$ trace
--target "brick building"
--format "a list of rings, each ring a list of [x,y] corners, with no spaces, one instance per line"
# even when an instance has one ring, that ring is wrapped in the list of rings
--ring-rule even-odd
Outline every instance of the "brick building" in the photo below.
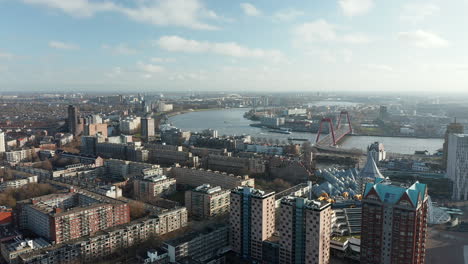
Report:
[[[223,190],[220,186],[212,187],[208,184],[204,184],[193,189],[185,192],[185,205],[191,217],[199,219],[207,218],[224,214],[229,212],[230,196],[230,190]]]
[[[416,182],[411,186],[407,188],[390,184],[380,179],[376,179],[375,183],[367,183],[363,194],[361,244],[361,263],[366,264],[405,263],[422,264],[425,260],[425,248],[427,233],[427,222],[428,200],[427,189],[426,185]]]

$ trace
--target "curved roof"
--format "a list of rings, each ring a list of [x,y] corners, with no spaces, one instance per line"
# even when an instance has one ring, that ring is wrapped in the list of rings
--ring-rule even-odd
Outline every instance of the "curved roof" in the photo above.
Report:
[[[367,161],[363,169],[359,172],[358,177],[361,178],[369,178],[373,179],[378,178],[384,178],[384,177],[380,172],[371,154],[367,156]]]

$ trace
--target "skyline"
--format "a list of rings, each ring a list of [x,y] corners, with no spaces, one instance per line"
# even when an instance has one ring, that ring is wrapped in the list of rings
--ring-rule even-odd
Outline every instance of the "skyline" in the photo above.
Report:
[[[4,92],[22,89],[29,92],[52,91],[143,91],[245,91],[273,92],[284,91],[325,92],[361,90],[365,92],[376,90],[383,92],[418,91],[433,92],[448,91],[456,93],[465,92],[468,81],[468,52],[462,48],[468,45],[468,38],[462,35],[468,1],[454,0],[448,5],[439,0],[427,1],[396,1],[388,2],[369,0],[319,0],[294,3],[275,1],[244,1],[158,0],[116,1],[2,0],[0,4],[0,54],[0,86]]]

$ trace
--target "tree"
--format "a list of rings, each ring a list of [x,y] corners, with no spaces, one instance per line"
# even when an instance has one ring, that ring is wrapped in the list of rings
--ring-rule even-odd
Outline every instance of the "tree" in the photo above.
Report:
[[[128,204],[130,208],[130,215],[132,220],[135,219],[141,218],[147,215],[147,212],[146,212],[144,203],[139,201],[133,201]]]

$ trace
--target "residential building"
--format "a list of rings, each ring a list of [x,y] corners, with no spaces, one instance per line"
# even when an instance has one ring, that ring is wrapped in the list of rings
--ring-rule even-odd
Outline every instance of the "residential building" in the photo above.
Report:
[[[34,148],[29,148],[31,149],[27,149],[12,151],[5,152],[5,156],[7,161],[11,163],[15,163],[31,161],[36,153],[36,149]]]
[[[229,251],[229,228],[225,225],[218,225],[214,226],[209,226],[201,230],[197,230],[168,241],[164,243],[164,246],[167,250],[170,262],[175,263],[184,258],[189,257],[194,261],[203,261],[224,253]]]
[[[279,255],[280,263],[288,264],[297,263],[303,263],[326,264],[330,263],[330,253],[331,221],[332,212],[330,203],[322,201],[317,201],[299,197],[288,196],[281,199],[280,213],[278,229],[280,238],[279,245]]]
[[[46,240],[42,238],[30,239],[21,239],[17,238],[12,240],[1,243],[0,246],[1,253],[4,259],[7,263],[12,264],[20,263],[19,259],[19,255],[27,253],[46,247],[51,246]]]
[[[452,200],[468,200],[468,134],[450,134],[448,137],[448,146],[447,169],[447,176],[453,183],[453,187]]]
[[[176,190],[176,178],[170,178],[164,175],[158,174],[160,175],[153,175],[143,176],[143,178],[139,178],[135,179],[133,183],[134,197],[135,199],[143,201],[152,201],[164,195],[169,195],[173,194]]]
[[[231,191],[230,212],[230,244],[233,251],[245,258],[260,261],[263,259],[263,250],[262,246],[264,241],[271,237],[275,231],[275,197],[274,192],[266,193],[260,190],[249,187],[238,187]]]
[[[84,135],[89,136],[95,136],[99,134],[100,135],[104,138],[107,138],[108,136],[108,128],[107,124],[97,123],[94,123],[90,124],[86,124],[84,127]]]
[[[382,179],[376,179],[374,183],[367,183],[363,195],[362,203],[361,252],[360,259],[362,264],[385,264],[389,263],[398,264],[423,264],[425,260],[425,250],[427,234],[428,200],[427,186],[416,181],[411,187],[404,187],[392,184]]]
[[[84,121],[83,119],[79,117],[79,109],[77,106],[69,105],[68,108],[68,117],[67,121],[69,132],[72,133],[75,137],[81,134],[83,130]]]
[[[141,118],[141,136],[147,141],[155,136],[155,121],[152,117]]]
[[[18,224],[21,229],[27,229],[58,244],[85,236],[95,234],[99,231],[115,226],[130,222],[130,210],[127,203],[91,192],[70,187],[70,192],[66,193],[51,194],[26,200],[20,201],[18,207]]]
[[[448,151],[449,137],[450,134],[463,134],[464,132],[464,126],[461,124],[456,122],[456,118],[454,122],[449,124],[446,129],[444,141],[443,146],[443,161],[442,166],[443,164],[444,168],[447,168]]]
[[[182,167],[178,167],[176,166],[171,168],[170,175],[177,180],[177,184],[181,185],[185,185],[193,187],[197,187],[202,183],[210,184],[212,186],[219,186],[224,189],[232,189],[238,186],[244,186],[255,187],[255,179],[247,176],[236,176],[232,174],[223,173],[216,171],[207,170],[194,168]]]
[[[199,219],[209,218],[210,217],[222,215],[229,212],[230,196],[230,190],[223,189],[219,186],[213,187],[209,184],[204,184],[193,189],[185,192],[185,205],[187,209],[190,216]]]
[[[5,137],[5,133],[2,131],[0,131],[0,158],[1,156],[5,151],[6,153],[6,146]]]
[[[138,133],[140,128],[141,122],[141,118],[139,117],[133,116],[129,116],[125,118],[120,120],[119,125],[120,123],[120,129],[121,133],[131,135]]]
[[[0,192],[5,190],[9,188],[15,189],[20,188],[20,187],[30,183],[37,183],[38,181],[38,176],[33,175],[29,176],[18,176],[20,175],[14,177],[16,178],[12,180],[4,181],[3,178],[0,178]]]

